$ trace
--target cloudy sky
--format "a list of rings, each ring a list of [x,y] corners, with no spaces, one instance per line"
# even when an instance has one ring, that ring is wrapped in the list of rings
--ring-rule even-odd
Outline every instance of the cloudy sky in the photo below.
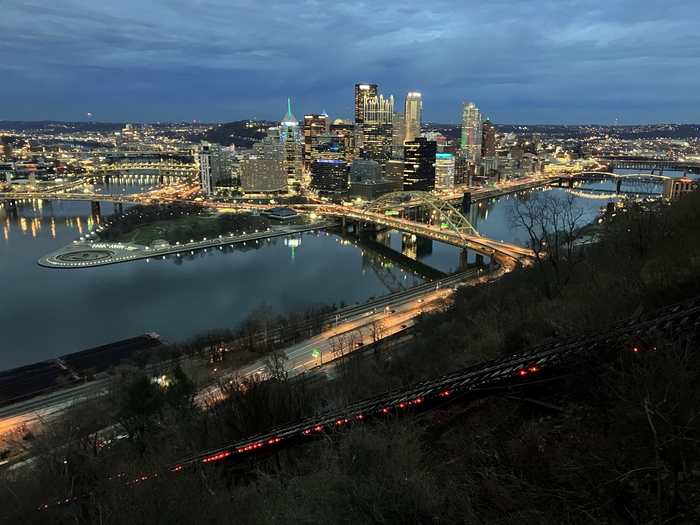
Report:
[[[462,101],[474,101],[484,115],[499,123],[613,124],[662,123],[700,123],[700,0],[286,0],[0,0],[0,120],[190,121],[223,122],[245,118],[282,119],[289,96],[296,116],[326,110],[332,118],[352,117],[354,83],[378,83],[380,92],[402,101],[408,91],[422,92],[424,122],[459,122]]]

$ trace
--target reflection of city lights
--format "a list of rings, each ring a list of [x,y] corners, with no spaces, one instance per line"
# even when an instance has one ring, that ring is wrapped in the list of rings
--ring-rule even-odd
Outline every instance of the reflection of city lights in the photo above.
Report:
[[[52,218],[51,223],[51,233],[53,238],[56,238],[56,229],[55,220],[56,219]]]
[[[27,222],[25,218],[23,217],[21,217],[19,223],[20,221],[20,228],[23,233],[26,233],[27,229]]]

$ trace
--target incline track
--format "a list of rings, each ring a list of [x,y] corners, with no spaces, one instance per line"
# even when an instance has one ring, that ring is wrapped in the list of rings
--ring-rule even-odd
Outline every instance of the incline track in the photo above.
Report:
[[[190,464],[226,464],[262,453],[273,452],[283,447],[340,429],[354,422],[390,416],[399,416],[408,411],[416,414],[457,399],[461,402],[559,377],[586,363],[594,363],[610,351],[617,351],[622,338],[630,340],[641,339],[655,333],[676,337],[692,337],[700,333],[700,297],[653,312],[648,315],[619,322],[593,331],[547,343],[519,353],[506,356],[365,399],[344,407],[310,418],[286,424],[247,438],[230,442],[187,457],[172,468],[175,472]]]

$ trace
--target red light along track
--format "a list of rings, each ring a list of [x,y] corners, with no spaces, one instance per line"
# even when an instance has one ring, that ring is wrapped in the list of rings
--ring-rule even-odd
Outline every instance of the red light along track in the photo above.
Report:
[[[520,387],[539,381],[560,377],[587,362],[593,363],[605,354],[617,351],[622,337],[643,338],[656,331],[669,335],[690,337],[700,332],[700,297],[655,312],[646,316],[622,321],[597,330],[538,346],[518,354],[513,354],[437,377],[400,389],[377,395],[315,417],[286,424],[257,435],[203,451],[182,460],[173,469],[196,463],[217,464],[232,462],[257,454],[275,451],[283,447],[343,428],[360,421],[427,411],[451,402],[471,400]],[[633,352],[639,352],[639,347],[634,347]]]

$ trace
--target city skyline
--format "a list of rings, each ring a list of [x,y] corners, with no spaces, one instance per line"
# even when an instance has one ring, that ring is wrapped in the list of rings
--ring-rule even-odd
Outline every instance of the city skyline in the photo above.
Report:
[[[700,61],[694,42],[694,22],[700,14],[700,6],[690,2],[615,1],[529,2],[506,0],[485,4],[443,0],[420,5],[388,1],[377,6],[361,0],[325,5],[309,0],[279,5],[272,2],[242,3],[232,7],[205,1],[193,10],[190,4],[165,5],[128,0],[117,5],[37,0],[3,2],[0,23],[0,42],[5,52],[0,58],[0,66],[7,76],[0,88],[0,120],[83,120],[134,122],[183,121],[225,122],[247,119],[275,120],[288,97],[300,113],[319,113],[325,109],[332,119],[353,119],[353,87],[358,82],[377,83],[383,93],[421,92],[424,100],[423,122],[459,123],[461,103],[473,100],[492,121],[517,124],[594,124],[700,123],[698,68]]]

